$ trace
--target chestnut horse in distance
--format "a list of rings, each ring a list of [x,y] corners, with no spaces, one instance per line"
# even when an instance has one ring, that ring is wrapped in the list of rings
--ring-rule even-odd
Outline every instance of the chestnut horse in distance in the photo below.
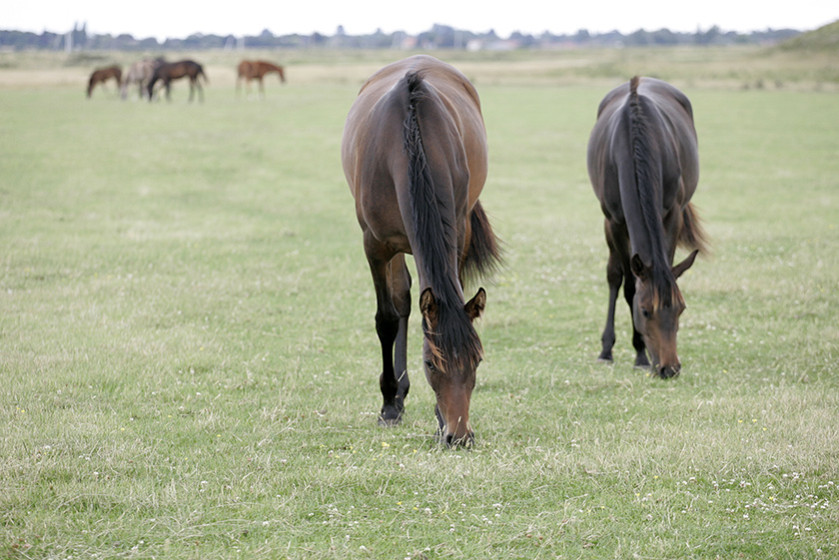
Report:
[[[267,73],[276,72],[281,82],[285,84],[284,67],[262,60],[242,60],[239,64],[237,70],[237,77],[236,88],[238,93],[241,87],[241,81],[245,80],[246,92],[250,93],[250,83],[253,79],[258,81],[260,94],[264,97],[265,96],[263,78]]]
[[[676,281],[693,263],[697,253],[705,249],[704,235],[697,215],[690,201],[698,184],[699,168],[697,140],[691,103],[683,93],[671,85],[657,79],[636,77],[607,94],[599,105],[598,116],[589,140],[587,160],[591,182],[605,217],[605,232],[609,253],[607,272],[609,299],[606,327],[603,332],[600,360],[611,362],[615,339],[614,322],[616,302],[620,286],[624,282],[624,296],[632,314],[633,344],[636,351],[635,366],[651,367],[653,374],[663,378],[677,377],[681,370],[676,341],[680,317],[686,306]],[[693,251],[681,263],[672,266],[677,244]]]
[[[193,60],[186,59],[180,61],[169,63],[162,63],[155,68],[149,81],[146,87],[150,102],[151,101],[156,82],[161,81],[166,92],[166,99],[171,101],[170,92],[171,81],[185,77],[188,77],[190,82],[190,92],[189,101],[192,102],[195,89],[198,89],[200,101],[203,101],[203,90],[199,78],[203,77],[204,81],[209,81],[203,70],[202,66]]]
[[[104,87],[105,82],[113,78],[117,83],[117,88],[121,87],[122,75],[122,71],[120,67],[115,65],[104,68],[97,69],[90,75],[87,91],[87,97],[90,98],[93,90],[96,85],[101,83]]]
[[[423,354],[426,376],[435,394],[440,441],[448,445],[470,445],[474,435],[469,423],[469,406],[483,347],[472,322],[485,310],[486,293],[482,287],[470,301],[464,301],[463,278],[491,271],[499,259],[498,244],[478,198],[487,176],[487,139],[477,91],[464,75],[455,68],[432,57],[420,55],[383,67],[363,85],[347,116],[342,142],[342,166],[355,202],[356,216],[363,232],[363,246],[373,278],[377,301],[376,328],[382,351],[381,389],[383,400],[379,423],[390,426],[400,422],[410,385],[407,370],[407,334],[411,303],[411,278],[404,254],[413,254],[418,274],[423,335]]]

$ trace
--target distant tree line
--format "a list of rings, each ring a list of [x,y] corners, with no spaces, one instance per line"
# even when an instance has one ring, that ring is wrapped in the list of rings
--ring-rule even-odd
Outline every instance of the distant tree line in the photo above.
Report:
[[[89,34],[84,23],[80,28],[77,23],[72,31],[65,33],[44,32],[40,34],[10,30],[0,30],[0,48],[16,50],[31,49],[58,50],[192,50],[234,48],[300,48],[323,47],[368,49],[387,48],[398,48],[498,50],[586,47],[704,45],[769,44],[778,43],[800,34],[799,30],[787,29],[756,31],[748,33],[726,32],[715,26],[707,30],[698,30],[694,33],[676,32],[665,29],[654,31],[639,30],[629,34],[614,31],[606,33],[591,33],[584,28],[573,34],[555,34],[548,32],[537,35],[515,32],[507,38],[501,38],[493,31],[476,33],[443,25],[435,25],[429,30],[416,35],[410,35],[404,32],[385,33],[380,30],[368,35],[347,35],[340,26],[332,37],[315,33],[309,35],[275,35],[267,29],[254,36],[194,34],[184,38],[168,38],[162,42],[154,38],[136,38],[129,34]]]

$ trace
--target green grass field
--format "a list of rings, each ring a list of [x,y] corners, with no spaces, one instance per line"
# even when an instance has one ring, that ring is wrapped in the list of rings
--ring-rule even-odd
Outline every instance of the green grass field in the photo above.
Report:
[[[748,50],[725,58],[718,51],[642,51],[453,57],[479,87],[490,140],[490,175],[482,199],[505,246],[506,266],[485,285],[489,302],[479,328],[486,351],[470,410],[477,443],[473,450],[448,450],[435,443],[434,398],[421,370],[419,321],[413,316],[409,345],[413,384],[402,426],[386,430],[375,423],[381,401],[373,290],[338,152],[343,121],[362,79],[394,53],[299,55],[288,67],[288,85],[269,81],[265,100],[234,95],[231,54],[213,53],[204,103],[188,105],[186,84],[174,84],[172,103],[121,102],[112,88],[83,97],[88,66],[41,60],[32,71],[4,52],[0,86],[0,558],[501,558],[834,558],[839,556],[839,294],[839,98],[817,79],[821,62],[784,65]],[[694,102],[703,171],[695,200],[712,240],[713,256],[699,260],[679,283],[688,305],[680,329],[681,378],[662,382],[633,367],[628,309],[619,307],[614,366],[596,363],[607,298],[602,217],[585,172],[585,146],[601,96],[633,72],[658,75],[682,87]]]

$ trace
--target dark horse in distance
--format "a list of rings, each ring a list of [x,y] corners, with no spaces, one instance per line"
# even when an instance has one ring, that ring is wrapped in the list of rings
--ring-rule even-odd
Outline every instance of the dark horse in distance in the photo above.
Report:
[[[192,102],[195,89],[198,89],[200,100],[203,100],[203,90],[199,80],[200,76],[206,81],[208,81],[207,77],[203,70],[202,66],[194,61],[188,59],[170,63],[164,62],[155,68],[149,81],[146,87],[150,102],[151,101],[156,81],[161,81],[166,92],[166,98],[170,101],[170,86],[172,81],[184,77],[188,77],[190,82],[190,92],[189,101]]]
[[[238,93],[241,87],[241,80],[245,81],[246,90],[249,92],[250,88],[250,83],[253,79],[258,81],[260,95],[265,96],[263,79],[265,75],[274,72],[278,74],[281,83],[285,83],[284,67],[262,60],[242,60],[239,64],[237,70],[237,77],[236,88]]]
[[[409,388],[406,353],[408,320],[411,309],[411,279],[404,254],[413,254],[418,272],[423,334],[423,355],[426,376],[436,396],[436,413],[441,441],[447,444],[471,444],[474,435],[469,424],[469,405],[476,378],[476,369],[482,358],[482,345],[472,322],[485,310],[486,294],[482,287],[467,303],[463,295],[463,278],[488,272],[499,262],[498,244],[478,198],[487,176],[487,142],[478,94],[467,78],[452,66],[422,54],[383,67],[364,84],[347,117],[342,142],[342,165],[353,196],[377,298],[376,328],[382,351],[381,391],[384,399],[379,422],[390,426],[400,422]]]
[[[616,302],[621,284],[633,318],[633,345],[636,351],[635,366],[651,366],[654,374],[663,378],[677,377],[681,369],[676,342],[679,318],[686,306],[676,281],[693,263],[697,253],[705,249],[704,234],[690,200],[697,186],[699,171],[697,142],[691,103],[685,95],[671,85],[656,79],[636,77],[608,93],[599,106],[597,120],[590,137],[587,156],[589,176],[605,217],[605,232],[609,253],[607,276],[609,287],[609,303],[606,325],[602,335],[601,360],[611,362],[615,336],[614,322]],[[677,244],[693,251],[678,265],[672,266]]]
[[[122,81],[122,69],[118,66],[114,65],[104,68],[100,68],[93,71],[89,79],[87,91],[87,97],[90,98],[93,90],[96,85],[100,83],[104,85],[108,80],[113,79],[116,81],[118,90]]]

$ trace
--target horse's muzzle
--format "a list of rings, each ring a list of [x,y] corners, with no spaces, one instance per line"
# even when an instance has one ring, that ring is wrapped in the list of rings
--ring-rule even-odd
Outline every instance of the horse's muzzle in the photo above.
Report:
[[[677,363],[677,364],[670,366],[665,366],[657,368],[656,374],[661,378],[666,379],[675,378],[679,376],[681,369],[681,364]]]
[[[458,437],[453,433],[441,434],[441,442],[445,444],[448,447],[462,447],[471,448],[474,444],[475,439],[474,434],[471,430],[464,435],[465,436]]]

